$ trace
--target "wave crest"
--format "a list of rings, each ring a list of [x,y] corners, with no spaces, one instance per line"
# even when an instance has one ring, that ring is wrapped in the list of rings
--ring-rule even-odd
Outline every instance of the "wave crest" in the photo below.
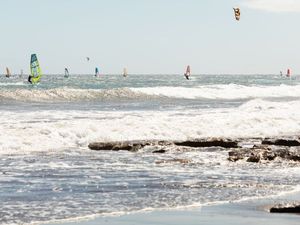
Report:
[[[134,92],[128,88],[110,89],[105,90],[87,89],[77,89],[69,88],[63,87],[65,88],[45,89],[47,90],[37,89],[33,90],[27,89],[18,89],[9,91],[5,90],[0,90],[0,99],[3,100],[31,101],[43,102],[46,101],[69,101],[92,100],[118,99],[122,98],[127,99],[145,98],[147,95],[142,93]]]
[[[232,84],[227,85],[212,85],[192,87],[169,87],[165,86],[157,87],[127,88],[101,89],[78,89],[66,87],[49,89],[20,89],[8,90],[6,89],[0,90],[0,100],[34,101],[40,102],[47,101],[70,101],[91,100],[89,101],[112,99],[144,99],[163,98],[186,99],[223,99],[228,100],[239,99],[272,98],[284,98],[286,97],[299,98],[300,94],[300,85],[291,86],[287,85],[273,86],[248,86]]]

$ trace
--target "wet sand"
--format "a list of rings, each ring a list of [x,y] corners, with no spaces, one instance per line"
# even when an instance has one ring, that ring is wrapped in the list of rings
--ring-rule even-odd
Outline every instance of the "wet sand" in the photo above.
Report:
[[[214,225],[218,224],[227,225],[248,225],[252,224],[259,225],[264,225],[268,224],[277,225],[298,225],[300,221],[300,215],[294,214],[271,214],[268,210],[270,207],[279,203],[288,202],[292,202],[300,200],[300,192],[276,197],[261,199],[249,200],[236,203],[226,203],[217,205],[213,205],[181,210],[161,210],[149,212],[135,213],[114,217],[98,217],[91,220],[79,220],[72,222],[64,222],[63,225],[108,225],[177,225],[197,225],[201,224]]]

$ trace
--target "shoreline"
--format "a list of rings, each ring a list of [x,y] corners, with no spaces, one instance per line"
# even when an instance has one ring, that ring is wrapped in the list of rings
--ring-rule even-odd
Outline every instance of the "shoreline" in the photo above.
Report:
[[[150,211],[143,211],[116,216],[91,216],[91,218],[71,219],[68,221],[60,221],[45,223],[43,224],[51,225],[55,225],[59,224],[64,225],[96,225],[101,224],[108,225],[152,225],[156,224],[163,225],[179,225],[186,224],[191,225],[202,224],[213,225],[217,224],[228,225],[251,225],[249,224],[262,225],[268,224],[277,225],[294,225],[299,224],[300,215],[294,214],[270,213],[269,210],[272,206],[282,203],[288,203],[298,201],[300,201],[300,192],[298,189],[296,192],[288,193],[276,196],[241,201],[230,203],[213,204],[199,207],[195,207],[183,209],[158,210]]]

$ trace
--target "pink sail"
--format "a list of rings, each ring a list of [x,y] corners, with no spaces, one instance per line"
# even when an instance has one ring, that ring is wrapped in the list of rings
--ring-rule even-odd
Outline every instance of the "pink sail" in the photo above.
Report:
[[[190,67],[188,64],[186,71],[184,75],[186,78],[187,79],[189,79],[190,73],[191,75]]]
[[[291,76],[291,70],[289,69],[288,68],[286,76],[289,77]]]

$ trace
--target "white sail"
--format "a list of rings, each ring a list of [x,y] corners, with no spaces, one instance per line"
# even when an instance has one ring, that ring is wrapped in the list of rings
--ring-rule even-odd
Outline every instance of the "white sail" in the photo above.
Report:
[[[8,67],[6,67],[6,75],[4,76],[8,77],[12,76],[11,75],[10,71]]]
[[[123,71],[123,76],[126,77],[127,77],[128,74],[127,69],[128,68],[124,68]]]
[[[65,73],[64,77],[68,78],[69,76],[69,72],[67,68],[65,68]]]

